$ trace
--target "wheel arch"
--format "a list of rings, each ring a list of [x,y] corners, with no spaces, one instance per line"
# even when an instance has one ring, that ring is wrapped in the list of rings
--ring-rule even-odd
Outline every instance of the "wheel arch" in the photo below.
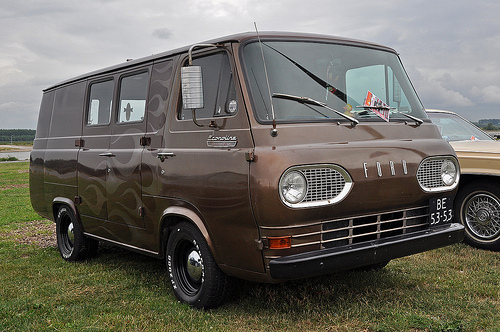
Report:
[[[496,251],[500,250],[500,235],[491,236],[484,238],[483,235],[475,232],[464,218],[466,202],[473,198],[478,193],[482,194],[493,195],[496,201],[496,208],[498,212],[498,202],[500,199],[500,176],[489,174],[466,174],[461,177],[458,193],[455,198],[454,209],[455,215],[459,222],[465,226],[465,235],[464,242],[472,246],[477,248]]]
[[[161,257],[165,256],[166,245],[172,228],[177,224],[183,222],[188,222],[194,225],[200,232],[206,241],[215,260],[218,262],[217,253],[212,242],[209,232],[202,218],[194,211],[185,207],[177,206],[171,206],[164,210],[161,220],[159,232],[161,247]]]
[[[52,202],[52,211],[53,219],[54,223],[57,217],[57,214],[61,206],[65,206],[72,210],[74,214],[77,221],[82,229],[84,229],[78,212],[75,204],[71,199],[64,197],[55,197]]]
[[[500,175],[490,174],[486,174],[462,173],[461,176],[459,184],[459,191],[465,186],[470,183],[477,181],[485,181],[483,180],[491,181],[495,182],[500,185]]]

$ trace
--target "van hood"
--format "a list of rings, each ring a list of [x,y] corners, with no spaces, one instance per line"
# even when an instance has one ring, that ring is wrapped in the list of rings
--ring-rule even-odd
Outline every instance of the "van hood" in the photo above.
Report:
[[[419,165],[426,157],[441,156],[455,156],[453,149],[441,136],[433,124],[425,123],[418,127],[397,123],[384,124],[380,123],[360,124],[355,127],[334,124],[313,126],[278,126],[278,136],[273,139],[269,134],[269,128],[253,130],[255,142],[255,159],[250,165],[250,183],[254,212],[259,225],[287,225],[336,218],[373,211],[389,211],[402,208],[428,205],[429,198],[439,196],[454,196],[454,191],[425,195],[416,178]],[[349,174],[353,181],[352,191],[340,202],[327,206],[307,209],[289,209],[280,200],[278,184],[282,174],[291,167],[312,165],[316,164],[339,165]]]

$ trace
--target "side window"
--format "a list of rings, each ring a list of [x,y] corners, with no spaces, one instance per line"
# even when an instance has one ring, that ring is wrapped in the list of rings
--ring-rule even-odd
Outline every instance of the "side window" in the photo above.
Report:
[[[148,86],[148,72],[144,72],[130,76],[126,76],[122,78],[120,83],[119,106],[117,119],[117,123],[140,122],[144,120],[146,101]]]
[[[114,81],[112,80],[102,82],[90,84],[90,93],[88,106],[87,119],[87,125],[108,125],[110,122],[110,117],[112,106],[113,95]]]
[[[196,110],[196,118],[212,118],[220,116],[230,116],[236,114],[238,108],[233,76],[231,70],[230,63],[226,52],[219,53],[193,59],[193,65],[202,67],[203,86],[204,108]],[[178,119],[192,119],[192,110],[183,109],[183,104],[181,99],[179,106]]]

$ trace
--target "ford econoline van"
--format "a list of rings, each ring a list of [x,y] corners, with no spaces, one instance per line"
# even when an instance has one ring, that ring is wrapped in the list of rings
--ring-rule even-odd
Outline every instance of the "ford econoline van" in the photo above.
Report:
[[[261,282],[278,282],[364,267],[380,267],[393,259],[449,245],[463,240],[463,226],[453,222],[453,200],[459,179],[459,166],[454,151],[427,117],[394,49],[371,43],[319,35],[273,33],[250,33],[231,36],[120,64],[67,80],[44,90],[30,165],[30,189],[32,206],[42,216],[55,221],[59,254],[69,262],[94,257],[101,241],[165,260],[172,289],[178,300],[199,308],[213,308],[225,302],[235,278]]]

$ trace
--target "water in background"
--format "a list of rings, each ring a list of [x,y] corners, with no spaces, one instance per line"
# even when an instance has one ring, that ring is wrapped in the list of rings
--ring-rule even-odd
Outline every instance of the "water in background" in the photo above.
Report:
[[[0,158],[5,158],[14,157],[18,159],[19,160],[29,160],[30,155],[30,151],[12,151],[8,152],[0,152]]]

